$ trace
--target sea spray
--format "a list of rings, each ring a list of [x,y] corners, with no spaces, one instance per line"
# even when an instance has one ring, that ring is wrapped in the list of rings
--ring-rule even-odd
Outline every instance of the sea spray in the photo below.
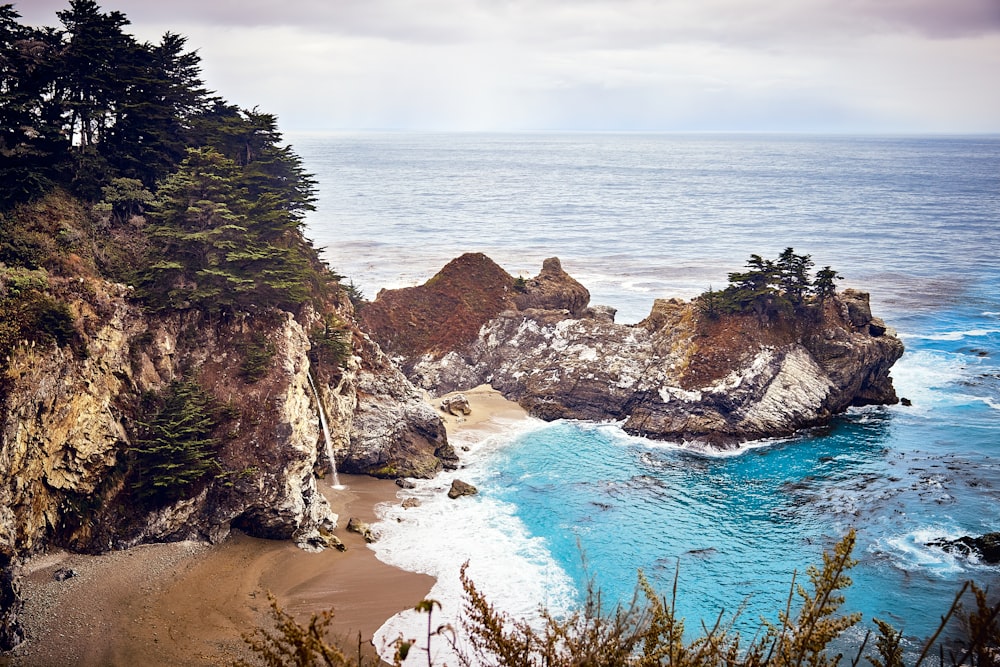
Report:
[[[325,444],[326,452],[330,465],[330,469],[333,489],[340,489],[344,488],[340,483],[332,446],[332,439],[322,403],[310,371],[307,375],[309,383],[316,401],[318,413]]]
[[[377,509],[380,520],[375,527],[381,536],[372,546],[380,560],[407,570],[428,574],[437,580],[427,597],[442,604],[434,613],[434,628],[445,623],[459,629],[463,594],[458,572],[468,562],[468,575],[498,608],[520,619],[538,618],[539,604],[555,611],[568,609],[577,595],[571,581],[552,558],[544,539],[529,536],[513,505],[482,494],[451,500],[446,495],[453,479],[461,479],[485,490],[494,474],[490,460],[521,433],[544,426],[536,419],[511,421],[494,418],[491,423],[498,431],[484,436],[482,431],[462,431],[449,439],[463,454],[463,469],[442,473],[432,480],[415,480],[415,488],[404,493],[418,500],[421,505],[404,510],[400,504],[382,504]],[[392,642],[399,637],[417,640],[417,647],[405,664],[426,664],[427,615],[410,610],[393,616],[378,631],[373,641],[386,660],[392,660]],[[438,636],[432,644],[435,664],[459,664],[451,655],[447,639]]]

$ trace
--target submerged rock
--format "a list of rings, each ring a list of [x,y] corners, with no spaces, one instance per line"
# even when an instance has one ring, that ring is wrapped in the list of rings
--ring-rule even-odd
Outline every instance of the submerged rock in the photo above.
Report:
[[[904,346],[882,322],[871,315],[868,294],[848,289],[798,314],[764,316],[751,313],[706,317],[692,301],[657,299],[648,318],[635,325],[619,325],[602,310],[591,309],[557,261],[548,260],[535,280],[516,281],[483,256],[464,256],[450,263],[424,286],[384,292],[364,310],[372,314],[363,321],[371,336],[392,353],[409,379],[436,396],[488,383],[538,417],[621,421],[628,433],[677,441],[699,441],[725,448],[747,440],[790,434],[798,429],[824,424],[847,407],[897,402],[889,372]],[[482,266],[488,278],[476,288],[476,300],[465,300],[465,320],[476,323],[478,333],[449,336],[450,304],[466,295]],[[421,327],[435,330],[434,323],[445,324],[432,341]]]
[[[976,555],[984,562],[990,564],[1000,564],[1000,532],[995,532],[976,537],[966,536],[953,540],[942,539],[928,542],[927,546],[939,547],[948,552],[955,553],[966,556]]]

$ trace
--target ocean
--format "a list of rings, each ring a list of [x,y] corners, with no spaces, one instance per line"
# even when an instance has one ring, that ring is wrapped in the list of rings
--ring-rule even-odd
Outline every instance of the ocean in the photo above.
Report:
[[[562,611],[576,603],[590,580],[601,590],[606,604],[631,601],[639,569],[665,595],[678,577],[677,610],[692,630],[741,610],[735,627],[751,634],[785,605],[791,583],[852,527],[857,531],[856,559],[844,611],[862,611],[865,621],[844,641],[857,643],[874,616],[903,629],[911,651],[932,633],[965,579],[1000,591],[1000,569],[926,545],[931,540],[1000,530],[1000,136],[813,136],[803,135],[342,133],[288,137],[318,182],[318,209],[307,220],[307,232],[333,267],[372,299],[380,289],[420,284],[461,252],[484,252],[515,276],[535,276],[544,258],[554,256],[592,292],[592,303],[618,308],[618,322],[638,322],[657,297],[693,297],[710,287],[719,288],[754,253],[773,258],[788,246],[843,275],[840,285],[870,291],[873,312],[899,333],[907,350],[892,372],[897,392],[913,404],[853,409],[826,427],[720,454],[628,436],[615,423],[539,422],[495,423],[489,437],[454,444],[469,447],[464,469],[418,485],[421,508],[384,508],[376,554],[386,562],[437,576],[435,622],[454,622],[462,601],[457,569],[467,560],[472,579],[500,607],[520,618],[536,618],[539,604]],[[426,632],[426,619],[406,612],[389,620],[380,633],[382,641]],[[480,495],[454,503],[440,493],[455,475],[479,486]]]

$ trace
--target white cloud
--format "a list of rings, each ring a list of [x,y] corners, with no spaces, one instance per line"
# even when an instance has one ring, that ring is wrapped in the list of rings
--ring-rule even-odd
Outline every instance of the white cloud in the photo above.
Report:
[[[558,128],[588,129],[724,129],[1000,131],[1000,94],[993,82],[1000,60],[1000,4],[994,0],[644,0],[291,0],[244,0],[238,3],[177,0],[167,3],[121,0],[104,6],[126,12],[138,37],[154,40],[167,29],[185,34],[202,55],[206,83],[234,103],[275,112],[287,129],[379,128],[478,129]],[[48,0],[32,0],[28,23],[55,25],[54,11],[66,5]]]

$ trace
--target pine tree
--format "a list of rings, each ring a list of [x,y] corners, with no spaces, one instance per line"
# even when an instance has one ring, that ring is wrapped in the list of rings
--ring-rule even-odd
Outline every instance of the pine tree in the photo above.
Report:
[[[216,442],[211,435],[215,424],[210,408],[210,398],[195,381],[185,380],[171,383],[151,419],[138,425],[138,432],[131,450],[134,460],[132,487],[140,500],[153,504],[166,504],[187,497],[194,487],[218,467],[216,453]]]
[[[775,264],[777,284],[782,296],[795,307],[801,306],[811,284],[809,273],[813,263],[809,255],[796,255],[793,248],[787,247],[779,256]]]
[[[817,272],[813,287],[813,293],[821,302],[826,299],[832,297],[836,292],[836,288],[835,281],[841,279],[841,276],[829,266],[827,266]]]
[[[152,213],[149,233],[156,248],[155,259],[140,280],[140,293],[153,308],[197,308],[206,312],[246,312],[268,307],[292,308],[308,298],[317,273],[295,239],[301,239],[284,203],[275,193],[265,193],[254,199],[244,184],[243,169],[213,149],[190,149],[178,171],[170,176],[160,188],[157,205]]]
[[[60,35],[51,30],[38,30],[20,25],[19,15],[10,4],[0,5],[0,184],[0,210],[8,209],[15,204],[35,199],[51,188],[59,177],[60,167],[66,160],[69,143],[62,131],[62,109],[54,95],[59,53],[61,49]]]

